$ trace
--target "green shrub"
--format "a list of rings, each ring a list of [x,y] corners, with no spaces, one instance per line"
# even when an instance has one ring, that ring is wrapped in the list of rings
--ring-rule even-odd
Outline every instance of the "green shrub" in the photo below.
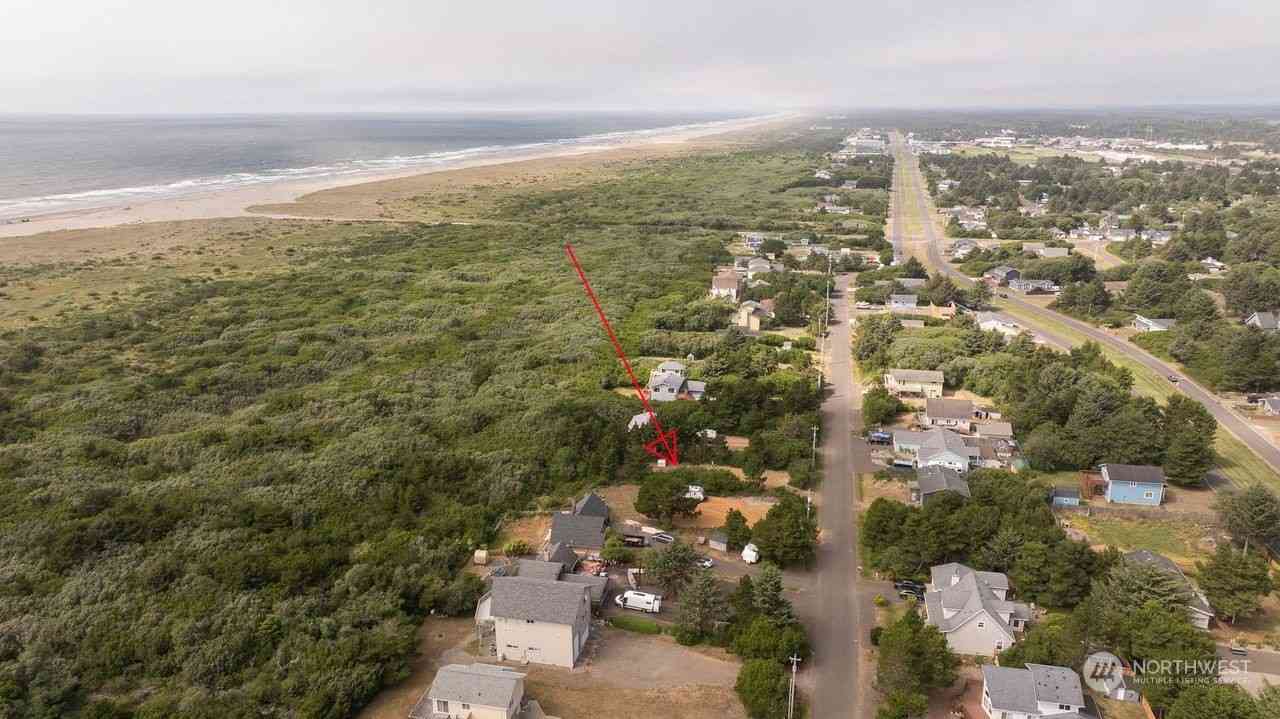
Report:
[[[657,635],[663,632],[662,626],[656,621],[646,618],[627,614],[629,615],[620,615],[612,617],[608,620],[610,625],[616,628],[637,633],[653,635]]]

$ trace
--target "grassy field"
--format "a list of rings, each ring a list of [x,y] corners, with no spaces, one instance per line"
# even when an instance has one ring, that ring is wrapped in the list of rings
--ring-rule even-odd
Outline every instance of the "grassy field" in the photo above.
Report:
[[[1205,530],[1194,523],[1175,518],[1166,520],[1150,519],[1123,519],[1115,517],[1072,515],[1069,519],[1073,527],[1085,532],[1091,544],[1114,546],[1124,551],[1147,549],[1163,554],[1183,565],[1191,566],[1195,560],[1204,558],[1205,552],[1199,546],[1199,542],[1206,534]]]

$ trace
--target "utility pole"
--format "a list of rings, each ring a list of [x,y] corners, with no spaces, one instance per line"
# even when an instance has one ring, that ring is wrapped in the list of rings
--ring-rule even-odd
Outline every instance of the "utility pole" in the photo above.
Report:
[[[788,658],[792,665],[792,672],[789,693],[788,719],[794,719],[795,697],[795,684],[797,665],[802,659],[794,654]]]

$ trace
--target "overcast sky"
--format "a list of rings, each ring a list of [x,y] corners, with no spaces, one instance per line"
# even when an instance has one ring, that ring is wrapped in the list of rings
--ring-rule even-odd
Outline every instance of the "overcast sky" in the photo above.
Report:
[[[1,0],[0,5],[0,112],[144,112],[421,111],[463,109],[793,109],[823,107],[1019,106],[1214,103],[1274,103],[1280,100],[1280,0],[1040,1],[1016,0],[876,0],[714,0],[496,0],[214,0]]]

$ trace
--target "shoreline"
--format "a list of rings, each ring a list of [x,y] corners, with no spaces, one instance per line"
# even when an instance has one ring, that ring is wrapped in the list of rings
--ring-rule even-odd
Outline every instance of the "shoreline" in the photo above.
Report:
[[[777,114],[722,122],[700,127],[681,127],[615,142],[550,148],[523,152],[518,149],[489,157],[466,159],[431,167],[410,167],[364,174],[279,182],[232,189],[222,189],[142,202],[65,211],[30,217],[26,220],[0,223],[0,240],[70,230],[81,230],[174,221],[243,217],[305,219],[309,216],[253,211],[249,208],[294,204],[304,196],[323,191],[473,168],[503,165],[532,160],[576,157],[618,150],[634,150],[648,146],[678,145],[713,136],[756,128],[788,119],[790,115]],[[318,217],[314,219],[369,220],[373,218]]]

